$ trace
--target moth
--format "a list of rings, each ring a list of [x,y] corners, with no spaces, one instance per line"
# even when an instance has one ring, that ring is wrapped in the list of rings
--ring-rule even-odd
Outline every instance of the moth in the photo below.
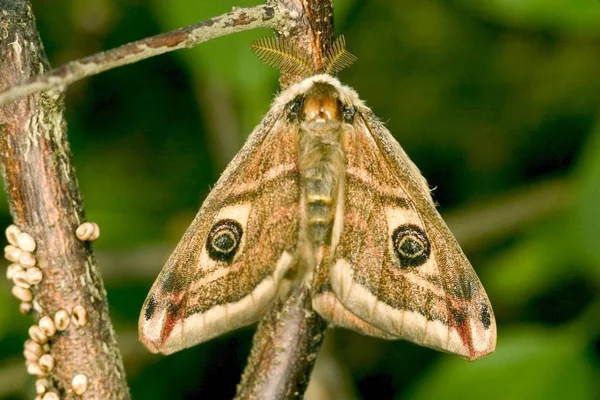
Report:
[[[355,60],[345,49],[343,38],[337,39],[327,53],[322,73],[313,70],[311,58],[281,39],[265,39],[252,44],[260,59],[285,71],[308,76],[303,80],[282,91],[274,100],[270,110],[223,173],[156,280],[144,304],[139,321],[140,339],[150,351],[170,354],[257,321],[292,285],[309,285],[314,310],[333,324],[379,338],[402,339],[474,360],[495,350],[496,326],[490,302],[474,270],[434,206],[427,181],[387,129],[352,89],[331,75]]]

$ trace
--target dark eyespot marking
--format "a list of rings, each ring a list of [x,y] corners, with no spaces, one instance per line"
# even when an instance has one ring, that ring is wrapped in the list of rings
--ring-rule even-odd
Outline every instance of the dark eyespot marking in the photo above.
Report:
[[[286,105],[285,110],[287,117],[288,121],[298,121],[301,117],[304,101],[304,96],[299,95],[291,101]]]
[[[491,316],[489,312],[488,308],[486,304],[481,304],[480,307],[480,319],[483,325],[486,330],[490,328],[491,322]]]
[[[216,261],[221,261],[230,262],[235,255],[239,247],[242,238],[243,230],[241,226],[237,221],[229,219],[224,219],[215,223],[212,227],[207,238],[206,247],[209,257]]]
[[[395,229],[392,235],[392,240],[395,253],[399,260],[401,268],[406,268],[417,267],[425,263],[429,257],[431,251],[430,244],[425,234],[422,229],[415,225],[409,224],[399,226]]]
[[[345,104],[342,108],[342,118],[344,122],[351,124],[354,122],[354,118],[356,113],[356,107],[351,105],[350,106],[346,105]]]
[[[156,301],[154,297],[153,296],[149,298],[145,308],[144,317],[146,321],[152,318],[156,309]]]

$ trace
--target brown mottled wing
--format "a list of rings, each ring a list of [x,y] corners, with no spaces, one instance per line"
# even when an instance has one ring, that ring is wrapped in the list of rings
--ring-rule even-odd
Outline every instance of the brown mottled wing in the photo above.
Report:
[[[354,126],[356,131],[346,136],[344,146],[347,162],[344,201],[343,227],[334,240],[337,244],[325,267],[317,271],[313,304],[316,310],[337,325],[345,326],[367,334],[385,338],[401,338],[436,349],[457,354],[470,359],[475,359],[494,350],[496,339],[495,321],[487,295],[473,269],[433,204],[426,181],[389,132],[367,108],[360,108]]]
[[[144,304],[139,321],[140,340],[152,351],[168,354],[207,340],[230,330],[255,322],[276,297],[285,274],[294,266],[295,249],[297,245],[299,212],[299,193],[297,159],[297,132],[284,121],[280,112],[270,112],[250,136],[244,147],[227,168],[205,201],[196,217],[159,275]],[[215,251],[211,243],[218,248],[228,250],[220,253]]]

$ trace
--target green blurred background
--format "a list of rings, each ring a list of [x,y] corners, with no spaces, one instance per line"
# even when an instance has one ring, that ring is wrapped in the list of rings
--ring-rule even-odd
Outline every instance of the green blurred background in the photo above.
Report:
[[[595,0],[403,0],[397,1],[335,0],[336,32],[345,34],[348,47],[359,61],[340,75],[341,80],[354,88],[388,126],[435,188],[434,196],[488,291],[498,322],[497,352],[474,363],[403,342],[385,342],[342,330],[330,331],[319,360],[310,398],[391,399],[600,399],[600,120],[600,4]],[[277,72],[259,62],[248,49],[251,39],[272,35],[267,29],[228,36],[202,45],[114,70],[73,85],[67,93],[67,117],[73,154],[88,218],[100,224],[103,235],[95,245],[108,292],[111,314],[122,348],[134,399],[227,399],[233,396],[250,347],[253,328],[244,329],[168,357],[151,355],[137,342],[136,321],[148,289],[219,174],[266,112],[277,89]],[[34,10],[46,49],[53,66],[135,40],[197,22],[241,6],[257,4],[249,1],[147,0],[35,0]],[[33,399],[33,379],[26,377],[21,352],[30,319],[20,315],[5,279],[0,294],[0,399]],[[4,202],[0,206],[0,221],[5,227],[11,220]]]

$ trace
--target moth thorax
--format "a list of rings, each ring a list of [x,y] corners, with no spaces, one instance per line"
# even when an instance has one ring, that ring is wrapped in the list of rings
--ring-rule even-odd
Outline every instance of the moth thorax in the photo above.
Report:
[[[305,122],[324,123],[331,121],[342,122],[342,104],[339,98],[339,91],[328,83],[320,82],[315,82],[311,88],[304,94],[303,111],[303,119]]]
[[[321,121],[323,122],[331,120],[337,121],[341,120],[341,106],[339,100],[333,96],[321,97],[323,98],[315,97],[306,97],[304,104],[304,116],[305,120],[318,122]]]

